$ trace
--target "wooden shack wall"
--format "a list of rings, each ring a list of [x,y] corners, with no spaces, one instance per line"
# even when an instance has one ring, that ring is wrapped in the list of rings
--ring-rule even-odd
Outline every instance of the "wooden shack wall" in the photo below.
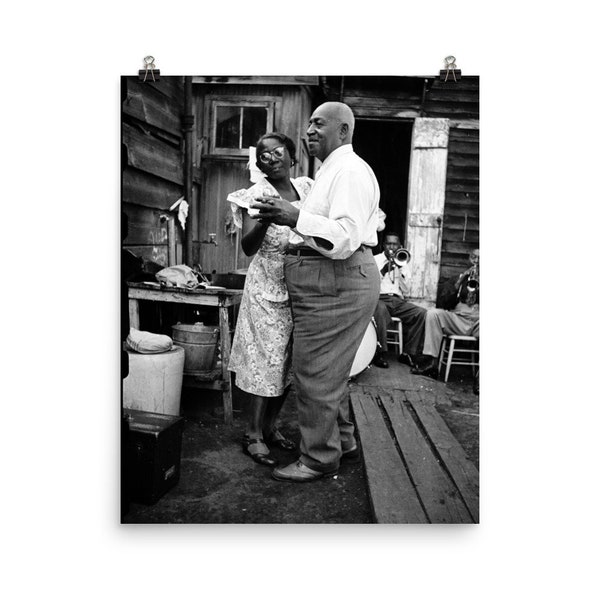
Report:
[[[451,81],[445,82],[434,76],[429,77],[323,77],[323,86],[329,100],[340,100],[350,105],[358,119],[389,121],[399,120],[410,121],[417,117],[446,118],[450,120],[450,127],[442,240],[441,264],[439,290],[443,288],[445,283],[454,278],[468,266],[468,253],[479,246],[479,77],[473,76],[462,77],[458,82]]]
[[[479,248],[479,77],[465,77],[456,82],[443,82],[438,79],[433,80],[425,98],[424,107],[427,116],[450,119],[446,189],[442,241],[441,271],[438,290],[442,291],[446,283],[453,280],[469,266],[468,256],[472,249]]]
[[[183,142],[181,128],[181,119],[184,103],[183,77],[162,77],[156,82],[141,82],[135,77],[123,77],[121,82],[122,106],[122,209],[128,216],[129,230],[124,246],[143,259],[164,266],[168,266],[169,230],[167,221],[160,215],[167,215],[174,219],[174,213],[168,213],[169,207],[183,195]],[[176,255],[172,263],[182,263],[183,234],[180,225],[175,223],[175,233]]]
[[[225,96],[237,98],[241,101],[255,97],[267,97],[277,102],[274,114],[274,129],[290,135],[294,140],[299,151],[302,143],[302,138],[312,107],[310,90],[307,86],[224,84],[212,83],[208,84],[194,83],[193,88],[196,107],[195,112],[197,123],[200,191],[198,214],[198,234],[194,238],[194,256],[205,272],[228,272],[235,269],[247,268],[252,258],[245,256],[240,247],[239,238],[232,224],[231,212],[227,197],[232,191],[250,186],[249,173],[246,167],[248,160],[247,156],[210,155],[210,103],[212,98]],[[308,175],[308,166],[306,161],[300,160],[291,176]],[[216,233],[217,246],[209,243],[209,233]]]

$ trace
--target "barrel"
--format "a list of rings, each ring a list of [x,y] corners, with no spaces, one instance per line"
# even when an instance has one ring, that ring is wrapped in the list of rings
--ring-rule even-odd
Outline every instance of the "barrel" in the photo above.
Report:
[[[123,381],[123,407],[148,412],[175,415],[179,415],[185,356],[185,351],[180,347],[174,345],[170,351],[154,354],[142,354],[128,350],[129,368],[129,374]]]
[[[185,352],[184,373],[191,375],[203,375],[215,369],[217,360],[217,344],[219,332],[219,328],[215,326],[207,326],[202,323],[188,324],[184,324],[178,323],[172,327],[172,336],[174,343],[183,348]]]

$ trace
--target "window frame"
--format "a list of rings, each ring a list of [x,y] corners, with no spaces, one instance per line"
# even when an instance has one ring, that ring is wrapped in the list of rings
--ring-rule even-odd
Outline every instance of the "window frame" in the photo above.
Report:
[[[249,157],[249,148],[228,148],[216,146],[217,108],[223,106],[230,106],[242,108],[265,108],[267,112],[266,132],[275,131],[275,121],[276,107],[280,100],[271,96],[246,97],[242,98],[233,96],[211,96],[209,103],[210,108],[208,121],[209,127],[209,154],[215,156]]]

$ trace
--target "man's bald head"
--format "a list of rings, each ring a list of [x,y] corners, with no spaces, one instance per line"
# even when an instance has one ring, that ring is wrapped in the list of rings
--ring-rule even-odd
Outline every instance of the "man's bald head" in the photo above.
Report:
[[[339,102],[326,102],[318,107],[311,116],[307,133],[310,154],[322,160],[342,145],[351,144],[354,130],[355,118],[349,106]]]

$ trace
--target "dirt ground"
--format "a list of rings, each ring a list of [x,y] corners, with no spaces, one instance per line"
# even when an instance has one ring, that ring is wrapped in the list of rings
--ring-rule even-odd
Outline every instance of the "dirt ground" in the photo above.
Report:
[[[372,523],[372,519],[367,486],[362,464],[342,466],[337,477],[304,484],[279,482],[271,479],[270,468],[255,463],[241,451],[241,441],[245,428],[246,409],[240,396],[234,393],[234,425],[231,430],[224,426],[220,396],[214,392],[184,389],[181,414],[185,417],[180,482],[152,506],[130,502],[128,510],[122,519],[122,523],[256,523]],[[479,465],[479,397],[473,394],[471,372],[457,369],[447,384],[419,376],[409,375],[413,384],[431,396],[437,409],[473,463]],[[299,438],[293,389],[281,413],[281,431],[298,444]],[[275,449],[270,452],[282,465],[296,459],[297,454]],[[405,369],[405,365],[393,365]]]

